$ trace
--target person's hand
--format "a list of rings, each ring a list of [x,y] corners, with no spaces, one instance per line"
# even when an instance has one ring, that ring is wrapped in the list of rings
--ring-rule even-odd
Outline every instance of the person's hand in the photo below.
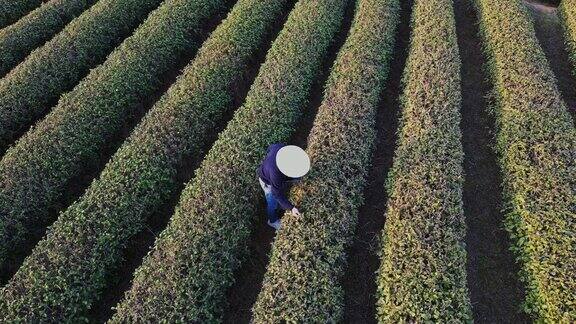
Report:
[[[300,211],[295,207],[291,210],[291,212],[292,214],[298,217],[302,216],[301,215]]]

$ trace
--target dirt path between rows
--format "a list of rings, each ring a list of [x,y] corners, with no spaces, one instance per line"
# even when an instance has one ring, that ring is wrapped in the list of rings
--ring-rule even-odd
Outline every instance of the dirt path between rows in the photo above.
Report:
[[[468,0],[455,0],[455,6],[458,40],[462,65],[462,96],[461,121],[462,139],[465,156],[464,164],[465,178],[463,197],[467,228],[466,244],[467,248],[467,277],[475,323],[525,323],[529,321],[527,317],[519,311],[524,293],[521,283],[517,279],[518,267],[510,250],[509,236],[503,228],[501,177],[496,155],[493,149],[495,142],[493,133],[495,122],[488,110],[489,104],[487,97],[492,90],[487,73],[478,27],[478,18]]]
[[[538,40],[544,51],[557,80],[557,84],[561,93],[563,99],[572,115],[574,121],[576,121],[576,79],[573,73],[576,68],[571,61],[566,47],[564,30],[556,7],[530,2],[526,2],[534,20],[534,26]]]
[[[378,255],[380,248],[380,240],[385,221],[385,215],[387,204],[387,195],[385,185],[392,164],[394,151],[396,146],[398,122],[401,109],[400,97],[402,89],[401,81],[408,53],[410,34],[410,20],[413,1],[401,1],[401,14],[388,78],[377,109],[376,122],[377,137],[372,159],[368,182],[364,191],[364,203],[359,211],[358,222],[353,242],[347,253],[348,266],[342,282],[345,295],[344,323],[376,323],[376,272],[380,264],[380,259]]]
[[[262,196],[260,210],[250,242],[248,257],[236,274],[235,282],[228,292],[228,304],[224,314],[224,323],[249,323],[252,317],[252,307],[256,300],[261,289],[264,276],[269,262],[270,252],[275,235],[273,230],[266,223],[265,203]],[[349,1],[342,25],[322,64],[321,74],[312,86],[309,102],[300,120],[300,124],[288,144],[297,145],[305,149],[307,145],[307,139],[314,122],[315,117],[322,100],[324,87],[334,61],[338,52],[345,40],[352,22],[354,10],[354,1]]]

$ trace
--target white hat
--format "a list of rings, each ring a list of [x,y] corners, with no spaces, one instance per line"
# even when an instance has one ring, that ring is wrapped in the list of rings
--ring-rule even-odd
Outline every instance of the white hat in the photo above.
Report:
[[[285,175],[291,178],[298,178],[302,177],[308,173],[310,169],[310,159],[306,152],[301,148],[297,146],[293,145],[288,145],[283,147],[277,152],[276,157],[276,164],[280,171]]]

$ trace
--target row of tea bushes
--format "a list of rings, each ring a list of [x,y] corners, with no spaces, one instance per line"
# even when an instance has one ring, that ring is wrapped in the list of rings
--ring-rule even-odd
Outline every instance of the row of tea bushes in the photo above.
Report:
[[[0,29],[5,27],[15,22],[23,16],[34,9],[42,4],[42,0],[0,0]]]
[[[570,57],[572,61],[573,67],[573,74],[576,78],[576,0],[563,0],[559,8],[559,12],[564,29],[567,48]],[[576,109],[576,107],[572,108]]]
[[[101,0],[72,22],[61,32],[43,46],[35,50],[0,81],[0,155],[36,120],[41,118],[48,112],[62,94],[72,89],[90,70],[106,59],[107,55],[131,33],[162,0]]]
[[[43,44],[64,28],[69,22],[93,4],[96,0],[52,0],[10,26],[0,30],[0,76],[1,78],[19,63],[33,50]]]
[[[161,76],[175,68],[173,63],[186,54],[200,47],[202,36],[198,32],[209,18],[225,9],[226,0],[166,0],[140,27],[109,56],[105,63],[95,69],[72,91],[62,97],[59,103],[49,115],[28,132],[12,147],[8,150],[0,162],[0,265],[4,264],[34,237],[31,233],[43,231],[48,223],[52,221],[50,210],[61,209],[60,201],[69,183],[92,168],[100,158],[100,152],[123,128],[130,117],[149,96],[161,88]],[[129,0],[140,4],[143,0]],[[115,4],[124,1],[114,0]]]
[[[234,84],[240,79],[249,61],[261,47],[270,28],[283,12],[288,1],[240,0],[229,15],[204,44],[194,61],[185,69],[184,73],[152,109],[107,165],[103,172],[82,197],[64,212],[51,228],[48,236],[34,251],[3,293],[10,315],[6,320],[23,319],[13,315],[19,310],[26,310],[31,314],[26,319],[35,319],[46,314],[28,310],[34,305],[44,305],[44,308],[57,309],[63,314],[57,320],[72,320],[85,313],[87,308],[95,304],[109,281],[111,273],[120,266],[123,253],[130,239],[145,226],[145,221],[179,188],[176,177],[178,169],[183,167],[184,157],[191,154],[201,159],[201,152],[215,126],[225,113],[231,109]],[[46,254],[57,255],[57,258],[45,258]],[[53,286],[54,281],[63,284]]]
[[[261,191],[255,171],[271,143],[288,141],[307,103],[313,83],[318,74],[329,47],[342,22],[347,0],[301,0],[296,4],[283,29],[273,44],[245,101],[209,152],[198,170],[194,179],[184,189],[172,220],[156,241],[155,247],[144,260],[142,266],[136,271],[133,283],[112,322],[155,322],[161,320],[191,322],[220,322],[226,299],[226,292],[234,280],[234,273],[245,254],[253,222],[266,220],[253,217],[257,213]]]
[[[413,7],[409,55],[404,73],[404,84],[398,144],[387,183],[388,197],[385,227],[383,231],[380,268],[377,277],[377,318],[380,323],[421,322],[468,322],[472,320],[472,314],[466,279],[466,253],[464,240],[466,229],[462,197],[464,177],[463,162],[464,155],[461,140],[460,121],[461,89],[460,62],[452,0],[416,0]]]
[[[527,288],[525,310],[542,323],[576,322],[576,273],[574,266],[576,258],[576,172],[576,128],[558,90],[555,78],[535,35],[531,19],[524,4],[520,1],[476,0],[486,52],[490,62],[490,72],[495,88],[495,113],[497,121],[497,148],[503,176],[503,184],[507,217],[507,228],[514,242],[514,249],[522,268],[520,275]]]
[[[302,218],[284,217],[283,227],[278,233],[274,243],[263,286],[253,310],[254,323],[305,322],[342,322],[344,309],[344,293],[340,281],[345,270],[346,249],[350,243],[356,226],[359,208],[363,201],[362,197],[375,143],[375,119],[380,97],[388,73],[400,11],[399,0],[359,0],[350,32],[337,58],[326,87],[325,96],[317,114],[309,137],[307,150],[312,162],[312,169],[302,182],[292,190],[293,201],[304,211]]]

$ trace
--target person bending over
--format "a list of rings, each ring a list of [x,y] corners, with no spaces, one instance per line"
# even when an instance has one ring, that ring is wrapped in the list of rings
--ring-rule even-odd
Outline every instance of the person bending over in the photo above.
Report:
[[[277,230],[281,228],[281,221],[278,212],[278,207],[291,212],[296,216],[300,216],[300,212],[297,207],[292,204],[287,197],[288,190],[292,184],[300,180],[310,169],[310,159],[306,152],[300,147],[293,145],[287,145],[279,143],[268,146],[267,154],[257,171],[260,183],[265,195],[267,206],[267,224]]]

